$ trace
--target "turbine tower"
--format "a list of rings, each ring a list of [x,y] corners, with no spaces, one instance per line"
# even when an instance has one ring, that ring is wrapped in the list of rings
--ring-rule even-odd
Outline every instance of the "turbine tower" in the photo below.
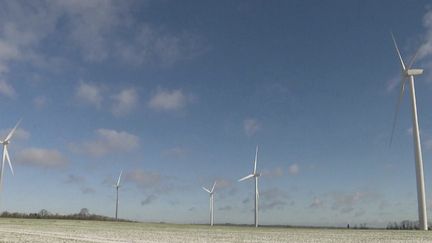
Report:
[[[115,219],[118,220],[118,210],[119,198],[119,194],[118,194],[120,186],[120,183],[122,172],[121,170],[119,177],[118,178],[117,184],[114,185],[114,186],[116,189],[116,204]]]
[[[208,189],[204,187],[202,187],[203,189],[204,190],[209,193],[210,197],[210,226],[213,226],[214,220],[214,191],[216,183],[216,181],[215,181],[211,190]]]
[[[423,166],[420,135],[417,111],[416,98],[415,88],[414,83],[414,76],[420,75],[423,73],[423,69],[413,69],[411,68],[414,62],[418,52],[418,50],[414,55],[408,64],[408,66],[405,65],[393,34],[392,35],[393,42],[402,67],[402,76],[400,92],[397,104],[394,120],[391,136],[390,143],[391,144],[401,102],[404,94],[405,86],[406,81],[409,80],[411,99],[412,113],[413,131],[414,151],[416,170],[417,192],[418,208],[419,226],[421,230],[428,230],[426,203]]]
[[[3,175],[4,171],[5,163],[7,160],[10,169],[12,173],[13,176],[14,174],[13,167],[12,167],[9,154],[8,151],[8,146],[10,142],[12,137],[15,132],[21,121],[21,119],[20,119],[15,126],[9,133],[4,140],[0,141],[0,142],[3,146],[2,162],[1,166],[0,177],[0,190],[2,186]]]
[[[255,214],[254,219],[255,227],[258,227],[258,204],[259,198],[258,183],[258,179],[260,175],[260,173],[257,173],[257,163],[258,149],[258,145],[256,148],[256,152],[255,156],[253,173],[238,180],[239,182],[245,180],[252,178],[256,179],[255,180]]]

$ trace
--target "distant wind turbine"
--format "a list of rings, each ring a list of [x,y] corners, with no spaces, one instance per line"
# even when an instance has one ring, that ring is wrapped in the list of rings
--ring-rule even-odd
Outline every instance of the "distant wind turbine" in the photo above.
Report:
[[[422,155],[421,148],[421,144],[418,120],[415,89],[414,82],[414,76],[420,75],[423,73],[423,69],[413,69],[411,68],[415,60],[418,53],[418,50],[411,59],[406,68],[406,66],[403,60],[395,39],[392,33],[393,42],[401,64],[402,70],[402,76],[400,92],[398,100],[391,134],[390,145],[392,141],[400,106],[404,93],[406,80],[409,80],[411,98],[412,114],[413,130],[414,150],[416,169],[417,190],[418,210],[419,223],[420,229],[424,230],[428,229],[425,193],[424,178]]]
[[[216,181],[215,181],[211,190],[208,189],[204,187],[202,187],[203,189],[204,190],[209,193],[210,197],[210,226],[213,226],[214,220],[214,191],[216,183]]]
[[[117,183],[113,186],[116,188],[116,204],[115,219],[118,220],[118,210],[119,198],[119,194],[118,194],[120,186],[120,183],[122,172],[121,170]]]
[[[1,166],[0,179],[0,190],[2,185],[3,176],[5,164],[6,160],[7,161],[9,166],[13,176],[14,174],[13,167],[12,167],[9,154],[8,151],[8,146],[10,142],[12,137],[15,132],[21,121],[21,119],[20,119],[15,126],[9,133],[3,141],[0,141],[0,142],[3,146],[2,162]]]
[[[258,145],[256,148],[256,152],[255,156],[253,173],[238,180],[239,182],[245,180],[252,178],[255,178],[255,218],[254,216],[255,227],[258,227],[258,202],[259,198],[258,183],[258,178],[260,175],[260,173],[257,173],[257,165],[258,149]]]

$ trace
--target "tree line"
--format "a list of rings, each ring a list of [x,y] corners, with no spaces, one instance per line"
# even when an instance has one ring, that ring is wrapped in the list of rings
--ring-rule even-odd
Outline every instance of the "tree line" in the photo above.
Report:
[[[412,230],[419,229],[419,222],[417,221],[404,220],[400,222],[391,222],[387,225],[386,229],[397,230]]]
[[[122,219],[117,220],[114,218],[101,215],[93,214],[90,213],[89,209],[85,208],[82,208],[79,213],[64,215],[56,213],[52,213],[45,209],[40,210],[38,213],[25,213],[11,212],[5,211],[0,214],[0,218],[18,218],[41,219],[60,219],[81,220],[86,220],[109,221],[116,221],[131,222],[133,221]]]

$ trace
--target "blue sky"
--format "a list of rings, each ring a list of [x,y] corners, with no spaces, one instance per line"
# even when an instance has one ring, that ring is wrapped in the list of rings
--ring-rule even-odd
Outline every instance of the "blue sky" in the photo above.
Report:
[[[384,226],[389,222],[418,218],[409,101],[404,98],[392,147],[388,147],[397,94],[400,68],[389,33],[393,30],[406,60],[420,46],[420,54],[416,66],[425,68],[425,74],[416,79],[417,96],[423,148],[429,220],[432,216],[432,111],[431,107],[432,71],[432,6],[426,1],[105,1],[2,1],[0,12],[0,108],[2,115],[0,129],[4,135],[21,117],[23,121],[10,147],[15,176],[5,170],[0,208],[9,211],[34,212],[43,208],[56,213],[74,213],[86,206],[92,213],[114,215],[115,191],[112,186],[120,171],[124,170],[119,213],[120,217],[145,221],[185,223],[208,223],[208,195],[200,188],[218,181],[215,198],[215,223],[253,223],[253,182],[236,182],[252,170],[255,145],[260,145],[259,159],[261,202],[260,220],[264,224],[320,225],[340,225],[365,223],[375,226]]]

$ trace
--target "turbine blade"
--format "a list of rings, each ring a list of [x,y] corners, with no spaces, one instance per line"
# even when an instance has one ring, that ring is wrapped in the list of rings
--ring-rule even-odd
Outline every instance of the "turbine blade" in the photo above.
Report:
[[[257,163],[258,148],[258,146],[257,144],[255,157],[254,164],[254,169],[253,173],[255,174],[256,173]]]
[[[215,181],[211,190],[211,192],[212,194],[215,188],[216,182],[216,181]]]
[[[206,189],[208,188],[202,187],[203,189],[204,190],[209,193],[211,193],[210,190]]]
[[[238,180],[240,183],[240,181],[244,181],[245,180],[253,177],[255,175],[251,174],[249,175],[244,177]]]
[[[419,46],[414,54],[411,58],[408,64],[408,69],[410,69],[414,63],[416,58],[417,58],[419,52],[422,46]]]
[[[401,83],[400,93],[398,98],[395,112],[391,134],[389,145],[390,146],[392,145],[393,137],[394,137],[394,133],[397,122],[398,115],[401,103],[403,98],[405,87],[405,77],[404,77]]]
[[[7,160],[12,173],[12,175],[14,175],[14,171],[12,166],[11,163],[9,155],[7,148],[7,145],[5,145],[4,150],[5,155],[6,159]]]
[[[9,141],[12,137],[15,131],[19,125],[22,119],[20,119],[15,126],[10,132],[7,136],[5,140],[4,140],[5,142]]]
[[[402,68],[405,72],[406,68],[400,52],[394,36],[392,32],[391,34],[395,48],[397,52],[399,59],[401,63]]]
[[[120,184],[120,182],[122,174],[122,169],[118,178],[118,180],[116,186],[118,187]]]

